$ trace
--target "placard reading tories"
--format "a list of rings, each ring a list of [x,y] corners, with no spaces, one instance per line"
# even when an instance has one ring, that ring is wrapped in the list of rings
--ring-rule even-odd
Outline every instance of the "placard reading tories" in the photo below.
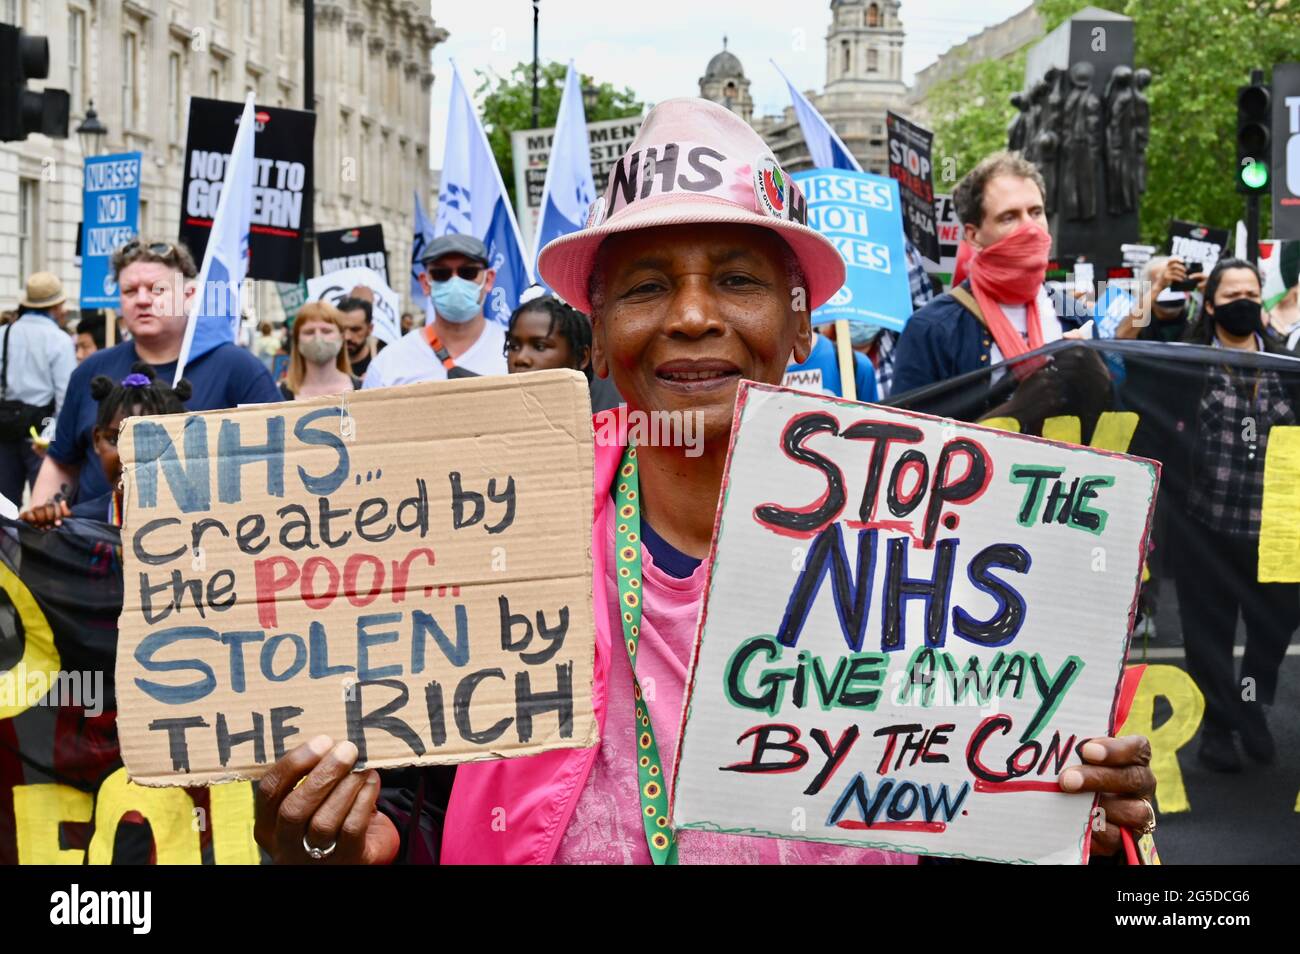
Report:
[[[1061,793],[1056,779],[1087,739],[1110,734],[1158,478],[1158,465],[1145,460],[763,385],[742,383],[711,558],[711,568],[677,768],[673,822],[675,827],[877,847],[921,854],[1021,863],[1080,863],[1085,860],[1093,797]]]
[[[132,779],[146,785],[200,784],[259,776],[286,751],[320,733],[357,743],[360,764],[376,767],[473,761],[596,744],[591,697],[594,650],[590,551],[593,445],[587,384],[581,374],[565,370],[440,382],[220,412],[129,419],[121,431],[126,506],[122,534],[126,586],[117,661],[118,724],[123,758]]]

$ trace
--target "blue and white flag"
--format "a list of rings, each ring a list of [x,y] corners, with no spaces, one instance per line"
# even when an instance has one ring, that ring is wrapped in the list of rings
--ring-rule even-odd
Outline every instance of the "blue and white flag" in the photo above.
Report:
[[[439,200],[434,229],[434,237],[452,233],[473,235],[484,242],[488,250],[489,266],[496,271],[494,287],[484,307],[485,316],[505,326],[523,291],[533,284],[531,268],[523,253],[523,243],[499,170],[473,103],[453,61],[453,72]]]
[[[814,167],[820,169],[839,169],[860,172],[864,171],[857,160],[840,139],[833,128],[818,111],[794,85],[773,60],[773,65],[785,80],[792,98],[794,109]]]
[[[228,342],[237,343],[241,321],[241,290],[248,270],[250,233],[255,173],[254,142],[256,127],[254,98],[251,93],[246,101],[223,181],[217,208],[199,276],[173,383],[178,382],[183,376],[187,363]]]
[[[588,210],[596,195],[591,166],[590,148],[583,104],[580,75],[570,60],[568,67],[549,158],[532,252],[535,272],[537,259],[542,248],[553,239],[580,230],[585,223]]]
[[[413,302],[423,311],[428,307],[428,301],[419,280],[425,269],[420,259],[425,249],[434,237],[434,226],[427,216],[419,193],[417,190],[414,194],[415,200],[414,225],[411,260],[410,291]]]

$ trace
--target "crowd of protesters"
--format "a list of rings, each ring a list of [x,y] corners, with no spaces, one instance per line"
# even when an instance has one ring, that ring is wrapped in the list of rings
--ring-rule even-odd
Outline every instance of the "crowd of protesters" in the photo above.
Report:
[[[16,317],[0,333],[0,491],[40,527],[77,515],[120,519],[116,431],[127,414],[218,409],[464,377],[568,368],[585,373],[596,413],[626,401],[644,411],[694,409],[705,415],[707,453],[689,469],[648,449],[640,462],[645,514],[647,637],[657,628],[670,652],[688,652],[695,602],[712,527],[734,387],[681,387],[665,369],[706,356],[722,378],[741,376],[840,395],[845,391],[834,328],[812,328],[809,312],[793,312],[786,284],[803,282],[815,307],[843,281],[843,266],[830,244],[799,224],[732,209],[734,196],[699,201],[684,193],[663,199],[663,221],[610,214],[623,225],[581,231],[552,243],[541,255],[541,274],[555,290],[527,296],[504,327],[483,314],[495,277],[485,245],[471,236],[447,235],[427,245],[420,282],[430,304],[426,323],[404,313],[399,338],[385,345],[374,336],[373,298],[360,288],[336,303],[310,302],[283,329],[263,321],[248,348],[225,344],[189,363],[173,389],[196,265],[180,242],[135,240],[116,251],[111,267],[121,290],[121,332],[106,342],[106,315],[88,312],[68,328],[63,287],[53,274],[31,275]],[[1240,705],[1232,648],[1238,613],[1245,619],[1247,642],[1240,675],[1257,680],[1261,701],[1271,701],[1282,657],[1300,619],[1300,588],[1236,572],[1212,584],[1191,555],[1216,551],[1226,562],[1255,567],[1267,430],[1300,422],[1300,395],[1274,371],[1253,374],[1247,387],[1232,365],[1209,364],[1194,379],[1131,381],[1174,407],[1173,426],[1144,432],[1135,452],[1187,462],[1167,491],[1184,517],[1186,542],[1164,544],[1181,611],[1188,667],[1208,700],[1201,759],[1214,770],[1240,770],[1233,733],[1256,762],[1273,760],[1273,744],[1261,705]],[[1079,397],[1111,387],[1105,363],[1088,349],[1065,350],[1054,361],[1015,360],[1055,340],[1090,337],[1092,329],[1047,281],[1050,237],[1039,170],[1017,153],[997,153],[980,162],[954,190],[964,244],[953,286],[939,294],[910,243],[907,264],[914,312],[901,331],[852,325],[854,391],[858,400],[883,400],[1008,362],[989,376],[1005,388],[966,416],[1040,422]],[[348,775],[356,751],[315,740],[284,757],[261,786],[258,839],[277,860],[298,860],[326,841],[349,861],[387,860],[412,837],[393,826],[425,823],[381,802],[375,773]],[[1259,269],[1242,259],[1224,259],[1188,289],[1186,262],[1159,257],[1146,264],[1131,309],[1113,328],[1113,337],[1144,342],[1184,341],[1232,352],[1293,353],[1300,339],[1295,283],[1273,312],[1263,309]],[[569,829],[547,844],[551,859],[595,861],[646,855],[637,805],[620,790],[627,767],[613,762],[611,742],[581,792],[547,793],[576,811]],[[749,158],[765,147],[742,121],[675,100],[647,116],[637,142],[656,143],[656,117],[698,129],[716,148]],[[524,759],[462,768],[444,810],[449,821],[475,818],[492,788],[518,783]],[[1109,793],[1119,824],[1142,827],[1147,779],[1119,792],[1085,768],[1080,785]],[[807,859],[906,862],[910,856],[808,846]],[[599,810],[625,839],[605,843],[584,828]],[[1105,740],[1109,766],[1132,762],[1126,740]],[[388,821],[347,827],[347,813],[378,807]],[[1244,414],[1260,422],[1253,443],[1234,436]],[[477,849],[443,840],[444,855],[468,859]],[[715,281],[700,279],[719,261],[740,263]],[[717,857],[718,845],[704,839],[691,847],[702,858]],[[316,781],[299,798],[293,787],[308,774]],[[451,781],[429,775],[427,796]],[[677,609],[651,613],[654,599]]]

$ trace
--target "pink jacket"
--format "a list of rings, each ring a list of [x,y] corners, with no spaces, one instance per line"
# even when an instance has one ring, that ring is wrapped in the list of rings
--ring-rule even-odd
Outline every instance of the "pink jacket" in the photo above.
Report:
[[[592,768],[599,746],[586,749],[564,749],[533,756],[458,765],[445,820],[441,860],[445,864],[551,864]],[[596,628],[593,703],[600,733],[604,734],[611,644],[621,646],[621,640],[611,641],[606,593],[606,508],[612,504],[610,489],[624,449],[620,446],[604,446],[596,442],[594,461],[594,514],[592,538],[594,619]],[[615,411],[597,414],[593,422],[599,435],[602,417]]]

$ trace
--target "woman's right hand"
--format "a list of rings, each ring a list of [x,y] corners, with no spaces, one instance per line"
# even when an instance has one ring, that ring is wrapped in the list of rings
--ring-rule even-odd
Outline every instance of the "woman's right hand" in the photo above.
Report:
[[[262,778],[256,789],[255,839],[277,864],[390,864],[397,855],[401,838],[392,820],[375,809],[380,792],[379,774],[373,770],[357,773],[351,771],[358,755],[356,746],[350,740],[336,743],[324,734],[292,750],[277,761]],[[313,860],[305,845],[322,850],[335,846],[328,856]]]
[[[71,517],[71,512],[66,500],[58,499],[43,505],[36,506],[27,511],[21,513],[19,519],[33,527],[44,530],[61,525],[63,518]]]

